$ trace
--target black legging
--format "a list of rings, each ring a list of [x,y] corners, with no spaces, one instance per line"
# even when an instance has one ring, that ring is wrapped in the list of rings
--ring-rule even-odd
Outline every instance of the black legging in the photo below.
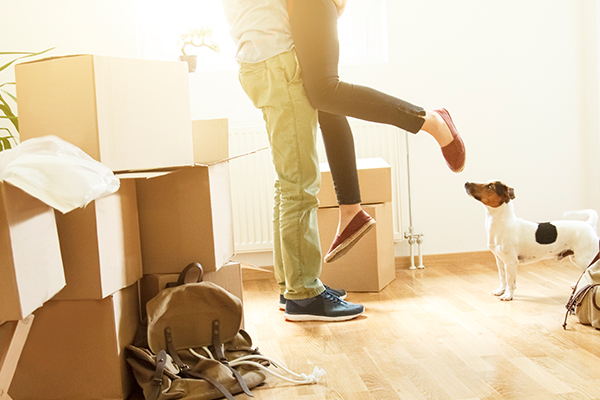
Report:
[[[424,122],[425,109],[368,87],[340,81],[338,72],[339,54],[339,46],[337,26],[337,10],[332,0],[288,0],[288,4],[292,34],[302,73],[305,89],[312,104],[319,112],[319,122],[323,137],[324,145],[331,171],[339,204],[353,204],[360,203],[360,190],[357,176],[355,150],[352,132],[346,117],[348,116],[374,122],[393,125],[413,133],[419,132]]]

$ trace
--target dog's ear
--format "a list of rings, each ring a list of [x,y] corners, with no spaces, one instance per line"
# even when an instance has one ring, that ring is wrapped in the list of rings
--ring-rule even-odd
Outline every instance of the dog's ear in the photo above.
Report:
[[[497,195],[502,199],[501,204],[503,203],[507,203],[511,200],[515,198],[514,189],[510,187],[499,181],[495,181],[494,185]]]
[[[514,189],[510,187],[508,187],[508,195],[511,200],[514,199],[515,199]]]

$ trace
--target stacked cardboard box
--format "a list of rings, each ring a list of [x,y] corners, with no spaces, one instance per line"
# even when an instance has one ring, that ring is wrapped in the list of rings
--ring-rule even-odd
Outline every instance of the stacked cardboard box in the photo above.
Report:
[[[357,159],[358,176],[363,209],[376,220],[376,225],[344,256],[330,263],[324,263],[322,269],[321,280],[331,287],[360,292],[380,291],[395,279],[395,270],[393,224],[391,168],[382,158]],[[323,163],[321,167],[322,175],[322,185],[318,196],[319,200],[318,220],[321,246],[324,253],[328,250],[336,234],[339,216],[339,211],[332,178],[327,164]]]
[[[10,317],[26,315],[54,296],[35,312],[35,319],[9,392],[17,399],[126,399],[135,383],[125,360],[125,346],[133,342],[140,320],[140,282],[179,272],[190,262],[200,262],[208,273],[206,279],[215,279],[236,295],[242,293],[240,263],[229,263],[233,255],[233,236],[228,169],[227,119],[191,121],[186,63],[85,55],[45,59],[16,65],[21,140],[52,134],[67,140],[110,168],[121,178],[121,187],[116,193],[96,200],[86,207],[63,215],[48,208],[35,211],[36,223],[54,223],[54,255],[48,243],[33,243],[44,252],[31,253],[31,241],[26,244],[29,253],[39,255],[43,260],[19,258],[19,263],[26,263],[28,273],[36,262],[48,270],[60,261],[61,282],[57,273],[52,274],[51,290],[38,293],[26,286],[23,297],[31,296],[37,305],[10,308]],[[0,289],[14,284],[15,279],[0,279]],[[142,295],[147,301],[148,285],[142,285]],[[0,320],[7,305],[0,303]],[[0,240],[7,240],[8,233],[0,232]],[[154,285],[155,293],[164,286]],[[11,222],[0,221],[12,229]],[[39,279],[51,280],[40,274]]]
[[[144,277],[141,282],[141,313],[145,316],[145,305],[147,301],[168,283],[191,262],[200,262],[205,273],[204,280],[216,283],[242,299],[241,264],[231,261],[234,254],[234,244],[231,195],[229,172],[229,132],[227,119],[192,120],[194,165],[175,169],[166,173],[144,174],[136,180]]]
[[[49,300],[65,286],[65,279],[54,210],[44,202],[7,183],[0,183],[0,322],[22,320]]]

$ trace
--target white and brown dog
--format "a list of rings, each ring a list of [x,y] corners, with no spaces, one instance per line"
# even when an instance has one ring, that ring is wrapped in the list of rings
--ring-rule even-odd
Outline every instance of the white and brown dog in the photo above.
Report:
[[[525,264],[551,258],[560,260],[569,257],[583,272],[599,252],[599,240],[596,229],[598,214],[593,210],[572,211],[565,213],[566,217],[584,218],[588,220],[564,220],[541,223],[536,223],[524,220],[515,216],[511,200],[515,199],[514,190],[498,180],[484,183],[466,182],[465,187],[467,194],[485,205],[486,213],[485,225],[488,237],[488,247],[496,258],[500,279],[500,287],[492,292],[502,300],[512,300],[516,285],[517,267],[519,263]]]

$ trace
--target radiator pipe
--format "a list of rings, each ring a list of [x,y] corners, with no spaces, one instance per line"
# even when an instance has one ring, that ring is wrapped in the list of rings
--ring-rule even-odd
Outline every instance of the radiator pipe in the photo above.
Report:
[[[410,158],[408,134],[405,134],[406,146],[407,174],[409,221],[408,232],[404,232],[404,238],[408,240],[410,252],[410,265],[409,269],[413,270],[416,269],[424,269],[421,245],[423,242],[424,233],[415,233],[413,225],[412,210],[411,182],[410,175]],[[413,248],[415,244],[417,244],[418,264],[419,265],[415,266],[414,257],[414,252]]]

